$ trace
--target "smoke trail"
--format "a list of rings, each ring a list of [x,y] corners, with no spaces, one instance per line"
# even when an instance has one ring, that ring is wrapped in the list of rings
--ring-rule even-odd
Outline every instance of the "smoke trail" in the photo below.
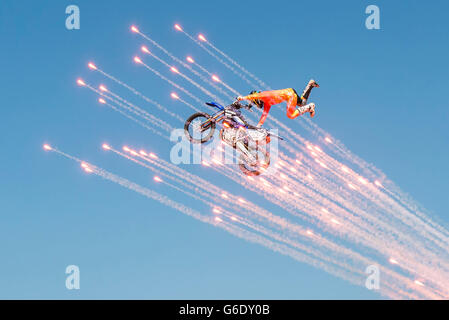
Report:
[[[228,93],[223,90],[217,86],[211,81],[192,68],[190,65],[177,58],[170,53],[168,53],[168,56],[178,63],[185,67],[186,68],[192,73],[199,78],[205,83],[209,85],[222,94],[231,99],[233,98],[227,94]],[[143,46],[142,45],[141,50],[141,51],[152,56],[157,60],[169,68],[173,67],[167,63],[167,62],[156,55],[150,51],[147,47]],[[159,45],[159,48],[163,48],[163,47]],[[217,97],[216,100],[221,101]]]
[[[205,40],[207,41],[203,41],[207,44],[213,49],[224,57],[242,71],[248,75],[256,81],[264,88],[271,90],[271,88],[267,85],[260,79],[237,63],[236,61],[232,59],[226,54],[213,45],[209,40]]]
[[[343,278],[354,283],[360,284],[360,281],[352,274],[323,263],[315,259],[301,253],[285,245],[274,242],[254,233],[221,220],[218,224],[216,219],[201,214],[196,210],[186,206],[152,190],[148,189],[119,176],[91,164],[88,164],[90,172],[99,176],[104,179],[115,183],[132,191],[134,191],[146,197],[159,202],[180,212],[201,221],[223,229],[236,236],[251,242],[257,243],[266,247],[276,252],[289,256],[298,261],[304,262],[323,269],[330,273]],[[82,163],[80,159],[74,157],[55,149],[54,151],[68,158],[76,161]]]
[[[178,100],[190,108],[197,112],[202,112],[201,110],[197,108],[193,105],[179,97],[180,96],[175,93],[171,93],[171,97],[174,99]]]
[[[125,99],[114,93],[109,90],[105,91],[116,99],[122,102],[129,107],[130,107],[130,109],[125,106],[124,107],[129,110],[133,113],[143,118],[157,126],[158,126],[167,131],[172,131],[174,128],[164,121],[150,114],[144,110],[133,104]],[[120,105],[124,105],[121,103],[115,102]],[[106,93],[104,96],[107,97]]]
[[[174,87],[180,90],[193,99],[199,103],[202,103],[202,100],[195,96],[187,90],[169,79],[164,76],[157,71],[146,64],[140,60],[139,61],[138,63],[142,65],[147,69],[152,72],[156,75],[170,84]]]
[[[111,101],[128,111],[138,116],[143,118],[154,125],[163,129],[170,132],[173,128],[165,122],[147,113],[146,114],[142,113],[145,112],[138,107],[131,104],[131,107],[122,103],[119,101],[107,95],[103,92],[93,87],[85,82],[81,85],[98,94],[106,99]],[[107,105],[117,111],[123,115],[126,115],[126,113],[120,111],[114,106],[110,104]],[[98,101],[103,104],[107,104],[103,98]],[[135,122],[137,120],[131,116],[127,117]],[[149,129],[154,132],[157,133],[156,129]],[[145,126],[147,129],[151,128],[145,125]],[[137,123],[142,124],[139,120]],[[158,134],[163,136],[160,132]]]
[[[166,135],[157,130],[152,127],[151,127],[139,120],[126,113],[121,110],[117,108],[113,105],[107,102],[104,102],[104,104],[111,108],[115,111],[121,114],[127,118],[135,122],[141,126],[158,135],[166,139],[170,140],[170,138]]]
[[[179,115],[172,112],[160,104],[144,95],[140,92],[135,89],[124,82],[120,80],[100,69],[95,65],[93,63],[89,63],[89,68],[92,70],[97,71],[104,76],[127,89],[147,102],[155,106],[162,111],[182,122],[184,121]]]
[[[189,34],[183,30],[178,30],[180,31],[193,41],[210,55],[222,64],[236,75],[243,80],[253,88],[257,90],[258,86],[252,82],[244,75],[231,66],[207,48],[200,42]]]

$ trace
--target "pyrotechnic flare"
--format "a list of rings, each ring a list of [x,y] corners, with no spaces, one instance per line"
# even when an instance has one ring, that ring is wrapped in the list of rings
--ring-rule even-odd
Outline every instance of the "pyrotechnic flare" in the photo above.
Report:
[[[391,264],[398,264],[398,263],[394,258],[390,258],[389,261]]]

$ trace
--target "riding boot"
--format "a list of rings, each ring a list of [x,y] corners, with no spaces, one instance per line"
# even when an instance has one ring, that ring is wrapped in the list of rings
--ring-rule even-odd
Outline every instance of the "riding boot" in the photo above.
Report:
[[[314,117],[315,113],[315,105],[314,103],[310,103],[304,106],[297,107],[297,109],[300,115],[304,114],[305,113],[309,112],[311,117]]]

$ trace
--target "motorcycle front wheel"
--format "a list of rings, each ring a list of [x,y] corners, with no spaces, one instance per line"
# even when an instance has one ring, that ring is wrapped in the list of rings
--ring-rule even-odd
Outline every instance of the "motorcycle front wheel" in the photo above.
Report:
[[[199,112],[194,114],[187,119],[184,126],[184,131],[187,138],[193,143],[204,143],[210,140],[215,132],[216,124],[212,119],[210,115],[206,113]]]

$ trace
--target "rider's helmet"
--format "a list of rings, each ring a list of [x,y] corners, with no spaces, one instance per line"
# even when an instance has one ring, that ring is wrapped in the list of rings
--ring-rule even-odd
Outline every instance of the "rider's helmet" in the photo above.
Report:
[[[262,100],[258,99],[253,99],[255,100],[252,100],[257,107],[261,109],[265,108],[264,107],[264,102]],[[250,95],[257,93],[260,93],[260,91],[252,90],[250,93]]]

